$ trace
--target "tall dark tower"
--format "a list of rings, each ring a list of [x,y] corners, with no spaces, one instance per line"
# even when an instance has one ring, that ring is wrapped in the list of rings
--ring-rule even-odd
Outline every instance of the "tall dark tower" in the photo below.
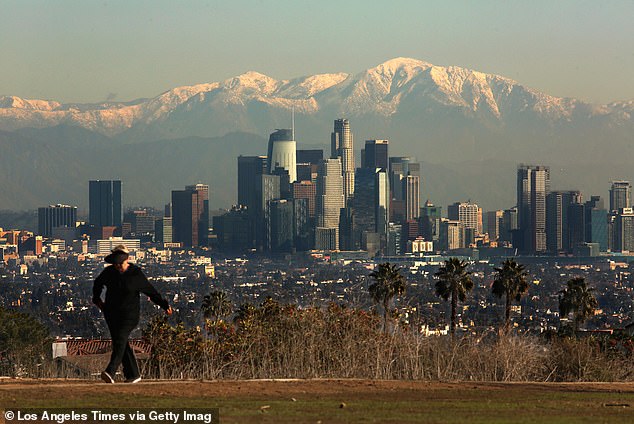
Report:
[[[114,226],[120,228],[122,224],[122,184],[120,180],[93,180],[89,182],[89,223],[96,227]]]
[[[386,171],[388,170],[388,154],[389,140],[365,140],[364,160],[363,167],[372,169],[376,168],[380,168]]]
[[[172,191],[172,223],[173,241],[182,243],[184,247],[192,247],[207,246],[208,238],[209,216],[209,185],[197,184],[196,185],[186,186],[184,190],[176,190]]]

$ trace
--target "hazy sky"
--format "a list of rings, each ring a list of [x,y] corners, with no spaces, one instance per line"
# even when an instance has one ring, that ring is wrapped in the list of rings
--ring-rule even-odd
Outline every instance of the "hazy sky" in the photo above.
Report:
[[[634,99],[634,0],[462,1],[353,1],[349,0],[289,1],[264,0],[258,1],[226,0],[220,1],[0,0],[0,95],[50,99],[66,102],[94,102],[108,99],[125,100],[155,96],[172,87],[222,80],[253,69],[278,79],[328,72],[356,73],[398,56],[412,57],[440,65],[456,65],[505,76],[552,95],[574,97],[593,102]]]

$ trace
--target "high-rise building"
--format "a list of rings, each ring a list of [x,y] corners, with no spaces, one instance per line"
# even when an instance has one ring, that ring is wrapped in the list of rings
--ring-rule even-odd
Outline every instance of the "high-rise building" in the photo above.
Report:
[[[207,246],[208,242],[209,218],[209,185],[197,184],[195,185],[186,186],[184,190],[176,190],[172,191],[172,211],[173,241],[181,243],[185,247],[192,247]]]
[[[410,157],[389,157],[389,163],[390,187],[391,203],[390,220],[396,222],[402,222],[417,219],[420,213],[420,164],[415,162],[415,159]]]
[[[58,204],[45,207],[38,208],[38,234],[47,238],[52,238],[54,228],[65,227],[75,229],[77,220],[77,208],[78,207]]]
[[[609,192],[610,198],[610,211],[619,211],[620,209],[632,207],[631,196],[631,185],[629,181],[613,181]]]
[[[634,208],[622,208],[617,213],[614,228],[614,240],[613,251],[624,252],[634,252]]]
[[[292,195],[293,199],[306,199],[307,207],[308,217],[312,219],[315,218],[316,200],[316,185],[310,181],[297,181],[292,184]]]
[[[546,166],[540,166],[520,165],[517,170],[517,197],[518,219],[519,228],[514,239],[514,245],[521,251],[525,253],[541,253],[547,251],[546,220],[546,196],[550,189],[550,168]]]
[[[584,241],[578,240],[579,234],[578,221],[579,217],[572,221],[570,219],[570,214],[572,206],[582,204],[583,200],[581,192],[573,190],[574,191],[553,191],[547,194],[546,203],[547,216],[546,229],[548,250],[553,253],[566,252],[571,253],[576,243]],[[575,231],[575,236],[571,238],[571,226]],[[580,211],[575,210],[576,214]]]
[[[267,173],[267,156],[238,156],[238,205],[246,206],[248,210],[256,210],[257,203],[256,190],[253,189],[259,184],[259,176]]]
[[[293,130],[289,129],[278,129],[270,135],[268,147],[268,173],[272,174],[275,169],[280,167],[288,171],[289,177],[289,184],[297,180],[296,157],[296,142],[294,138]]]
[[[156,242],[161,243],[173,243],[172,222],[172,217],[164,217],[162,218],[158,218],[155,222],[155,238]]]
[[[438,241],[440,236],[440,227],[442,216],[442,206],[435,206],[431,201],[427,200],[425,204],[421,209],[420,226],[423,237],[428,241]]]
[[[280,177],[277,175],[261,175],[255,189],[258,202],[256,211],[255,220],[256,244],[260,251],[271,249],[271,226],[270,203],[271,201],[280,199]]]
[[[250,211],[245,206],[235,206],[225,214],[213,217],[213,225],[214,231],[217,237],[217,243],[219,247],[225,251],[242,251],[254,248],[255,246],[251,229]]]
[[[297,164],[309,164],[318,165],[323,159],[323,153],[324,153],[322,149],[298,149],[296,154],[296,158]]]
[[[497,210],[495,211],[490,211],[486,212],[486,218],[485,220],[486,224],[486,228],[484,229],[488,234],[490,241],[497,241],[500,237],[500,233],[502,225],[503,220],[504,212],[503,210]]]
[[[605,252],[608,248],[608,228],[607,230],[608,214],[604,206],[603,200],[598,196],[591,196],[591,199],[585,203],[585,241],[589,243],[598,243],[600,251]]]
[[[343,184],[343,178],[341,170],[341,162],[339,158],[334,159],[330,158],[321,162],[319,169],[317,183],[317,200],[316,209],[317,227],[321,228],[336,229],[336,247],[338,250],[338,233],[340,213],[341,208],[345,207],[344,201]]]
[[[387,171],[389,166],[388,159],[388,154],[389,140],[365,140],[365,147],[362,151],[362,168],[379,168]]]
[[[346,202],[354,196],[354,182],[355,164],[353,146],[353,136],[348,119],[338,119],[334,121],[334,130],[331,135],[331,158],[340,158],[343,183],[344,202]]]
[[[465,229],[463,223],[457,220],[448,220],[444,219],[441,223],[440,240],[440,246],[442,250],[451,250],[463,248],[465,247]]]
[[[122,184],[120,180],[93,180],[89,182],[89,224],[95,227],[107,227],[111,226],[121,228],[122,222]]]
[[[272,252],[289,253],[293,251],[294,243],[294,206],[292,201],[284,200],[270,200],[271,240],[270,246]]]
[[[352,202],[354,221],[354,239],[355,247],[366,250],[367,246],[363,246],[364,234],[377,234],[379,238],[385,239],[387,230],[389,209],[389,189],[387,177],[387,173],[380,168],[357,168],[355,178],[355,195]],[[369,240],[374,240],[371,236]]]
[[[517,234],[519,229],[518,216],[518,211],[516,207],[514,208],[506,209],[503,213],[503,217],[501,226],[499,240],[503,242],[509,243],[513,243],[515,238],[517,238]]]
[[[482,230],[481,226],[482,220],[481,216],[482,214],[482,210],[477,204],[470,202],[457,202],[448,206],[448,219],[453,220],[460,221],[466,229],[470,229],[474,230],[474,233],[481,234]]]

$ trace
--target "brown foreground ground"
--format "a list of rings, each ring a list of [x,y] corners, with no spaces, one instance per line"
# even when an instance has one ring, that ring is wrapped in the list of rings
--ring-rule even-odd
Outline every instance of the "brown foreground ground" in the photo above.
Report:
[[[220,423],[253,423],[258,422],[281,423],[337,423],[360,422],[392,423],[423,422],[436,423],[453,422],[457,423],[532,422],[564,423],[634,422],[634,383],[444,383],[409,381],[329,380],[223,381],[143,381],[136,385],[118,384],[110,385],[97,381],[75,380],[30,380],[0,379],[0,409],[16,410],[28,408],[219,408]],[[0,424],[5,418],[0,412]]]

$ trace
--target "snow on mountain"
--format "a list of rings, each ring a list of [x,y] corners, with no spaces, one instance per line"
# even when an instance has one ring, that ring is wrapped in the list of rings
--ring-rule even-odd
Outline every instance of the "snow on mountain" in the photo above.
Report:
[[[203,115],[218,107],[235,107],[247,114],[250,105],[262,105],[272,110],[287,111],[294,107],[298,113],[309,115],[325,110],[348,116],[375,116],[388,119],[402,112],[400,108],[405,101],[410,114],[445,108],[462,111],[465,116],[478,116],[500,121],[507,117],[531,114],[548,122],[570,121],[577,115],[589,117],[614,114],[614,122],[632,121],[633,102],[620,102],[607,105],[590,105],[574,99],[557,98],[526,87],[510,79],[454,66],[445,67],[410,58],[395,58],[355,75],[340,73],[314,75],[288,80],[278,80],[253,71],[219,82],[174,88],[154,98],[135,102],[77,106],[42,100],[27,100],[12,96],[0,97],[0,129],[11,130],[27,127],[43,127],[66,124],[79,126],[109,135],[117,134],[140,124],[147,125],[168,120],[176,112],[179,116],[203,107],[208,111],[197,115]],[[184,125],[182,136],[188,136]]]

